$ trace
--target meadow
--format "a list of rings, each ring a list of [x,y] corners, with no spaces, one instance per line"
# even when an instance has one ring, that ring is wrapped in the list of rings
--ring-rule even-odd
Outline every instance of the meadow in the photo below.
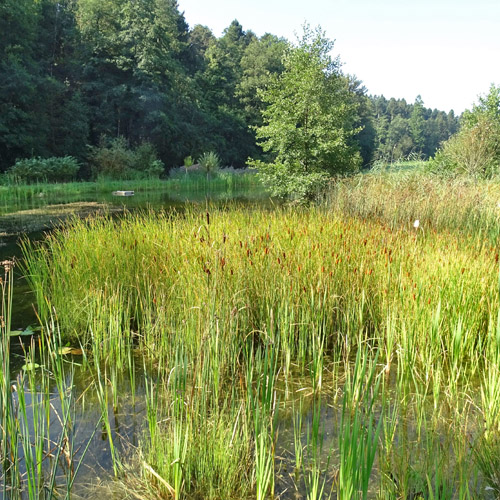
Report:
[[[14,393],[7,376],[9,342],[3,344],[2,408],[14,408],[2,414],[2,465],[4,491],[23,491],[26,497],[37,498],[49,491],[69,498],[83,453],[71,447],[73,348],[88,377],[92,404],[101,409],[97,425],[106,428],[114,478],[99,484],[91,494],[127,498],[263,499],[267,498],[408,499],[448,499],[497,498],[500,493],[499,457],[500,453],[500,339],[498,217],[498,186],[493,182],[445,181],[418,173],[359,175],[336,184],[320,207],[203,206],[177,211],[145,211],[115,219],[103,216],[73,221],[36,244],[25,240],[23,270],[34,292],[42,330],[26,354],[24,374]],[[138,384],[145,389],[132,397],[143,399],[145,422],[140,441],[126,453],[116,444],[111,421],[125,373],[133,395]],[[44,423],[53,417],[48,386],[59,386],[60,424],[50,429]],[[41,405],[20,405],[24,392],[40,399]],[[8,272],[6,268],[4,307],[8,311]],[[27,424],[30,411],[37,425]]]

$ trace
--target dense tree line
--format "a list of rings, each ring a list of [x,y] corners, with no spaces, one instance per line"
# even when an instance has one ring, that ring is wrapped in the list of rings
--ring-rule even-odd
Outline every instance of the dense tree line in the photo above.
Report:
[[[370,98],[372,109],[372,116],[374,132],[373,156],[374,160],[380,159],[388,161],[393,161],[406,158],[413,153],[423,158],[428,158],[434,155],[440,144],[458,131],[459,121],[452,110],[448,113],[434,109],[425,108],[422,100],[419,95],[413,104],[407,103],[405,99],[387,99],[383,96],[375,96]]]
[[[0,6],[0,170],[4,171],[20,158],[74,156],[85,165],[93,148],[106,138],[122,137],[132,149],[143,143],[151,143],[166,166],[179,165],[188,154],[196,158],[205,151],[216,151],[225,165],[244,166],[249,157],[258,158],[263,154],[256,140],[256,129],[262,125],[262,112],[267,105],[260,91],[284,70],[284,55],[289,45],[286,40],[270,34],[258,37],[234,20],[219,39],[205,26],[189,27],[175,0],[3,0]],[[404,101],[379,97],[369,98],[360,82],[346,76],[351,95],[356,104],[356,119],[352,126],[358,130],[351,143],[358,148],[365,164],[379,158],[387,159],[406,155],[413,151],[428,156],[433,154],[438,144],[456,130],[457,121],[454,115],[424,108],[420,100],[410,105]]]

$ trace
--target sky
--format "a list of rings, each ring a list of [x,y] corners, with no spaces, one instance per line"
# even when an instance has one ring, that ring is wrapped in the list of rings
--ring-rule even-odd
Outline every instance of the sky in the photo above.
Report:
[[[500,85],[500,0],[252,0],[178,0],[179,8],[192,28],[196,24],[206,25],[219,37],[225,28],[236,18],[244,28],[260,36],[267,32],[294,41],[305,21],[314,27],[320,24],[329,39],[335,40],[333,56],[340,55],[344,72],[357,76],[367,88],[369,94],[406,99],[411,104],[419,94],[427,107],[459,113],[472,107],[479,95],[487,93],[491,84]]]

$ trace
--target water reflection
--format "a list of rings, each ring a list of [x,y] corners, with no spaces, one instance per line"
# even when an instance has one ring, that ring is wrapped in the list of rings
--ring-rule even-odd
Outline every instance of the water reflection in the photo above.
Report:
[[[258,202],[260,206],[271,203],[267,194],[262,187],[256,186],[251,188],[188,190],[164,190],[138,191],[131,197],[116,197],[109,193],[103,193],[68,195],[57,193],[41,197],[34,197],[28,200],[20,200],[17,204],[0,207],[0,256],[0,260],[14,257],[21,258],[21,249],[18,242],[22,238],[28,238],[33,241],[42,239],[45,232],[62,223],[70,217],[79,216],[84,217],[98,213],[110,213],[118,216],[126,211],[157,209],[173,209],[181,211],[189,204],[218,203],[252,204]],[[12,329],[23,329],[28,325],[37,323],[37,317],[32,305],[34,301],[32,293],[18,266],[16,267],[15,292],[12,322]]]

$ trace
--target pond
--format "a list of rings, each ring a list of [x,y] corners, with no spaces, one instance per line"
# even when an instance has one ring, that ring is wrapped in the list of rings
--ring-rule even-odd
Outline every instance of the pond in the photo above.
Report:
[[[22,259],[20,240],[40,241],[55,228],[76,217],[81,218],[102,214],[117,217],[134,211],[167,210],[183,211],[187,205],[224,205],[228,203],[246,205],[257,203],[263,206],[269,203],[269,198],[264,189],[257,185],[250,188],[222,189],[215,188],[135,191],[134,196],[120,197],[111,193],[79,194],[50,194],[7,203],[0,207],[0,260]],[[71,414],[72,463],[82,463],[71,492],[74,498],[92,498],[109,493],[113,470],[108,434],[109,430],[102,422],[102,408],[94,391],[88,391],[94,380],[88,369],[83,369],[84,360],[77,350],[64,356],[66,389],[72,393],[71,406],[64,409],[58,386],[51,380],[48,392],[50,408],[48,422],[50,429],[47,441],[55,445],[64,429],[64,411]],[[125,457],[136,447],[145,430],[145,372],[141,361],[133,364],[133,377],[130,371],[113,373],[115,401],[109,406],[111,439],[118,452]],[[10,375],[14,386],[21,383],[28,386],[26,371],[26,353],[30,346],[32,328],[38,333],[38,319],[34,303],[34,296],[20,268],[15,266],[11,327]],[[26,391],[27,423],[30,435],[35,434],[35,408],[42,407],[44,376],[38,369],[30,373],[35,378],[35,392]],[[4,474],[2,498],[38,498],[43,492],[32,494],[25,487],[9,488]],[[60,464],[55,468],[57,477],[55,491],[63,492],[70,472],[63,459],[59,458]],[[44,463],[45,474],[50,476],[54,463]],[[24,461],[24,449],[19,451],[19,460]],[[19,407],[19,398],[14,396],[14,407]],[[21,474],[26,477],[27,473],[22,465]]]
[[[394,231],[378,222],[336,214],[318,207],[277,210],[262,191],[138,192],[134,197],[46,197],[5,211],[0,218],[2,259],[19,256],[18,238],[41,239],[49,232],[46,252],[33,251],[29,258],[38,295],[29,290],[18,265],[15,272],[12,333],[4,330],[0,347],[0,367],[10,366],[7,377],[0,378],[0,409],[2,498],[103,498],[288,499],[445,499],[496,498],[496,457],[500,448],[498,413],[500,402],[497,280],[489,274],[496,253],[473,238],[428,231],[422,239],[407,231]],[[72,229],[59,234],[51,229],[73,216]],[[104,213],[111,217],[80,225],[78,219]],[[51,307],[43,305],[46,293]]]
[[[21,257],[20,240],[27,238],[32,241],[43,239],[45,232],[59,226],[67,220],[74,217],[86,217],[97,214],[110,214],[118,217],[125,212],[145,210],[173,210],[182,211],[188,204],[202,205],[208,202],[212,204],[217,203],[223,205],[228,202],[246,205],[257,203],[264,205],[270,203],[268,195],[260,185],[230,189],[212,188],[208,186],[203,189],[177,189],[136,190],[134,196],[126,197],[114,196],[112,192],[106,193],[65,194],[60,192],[40,196],[36,195],[29,198],[9,202],[0,207],[0,260]],[[23,330],[28,325],[36,323],[37,318],[32,305],[33,297],[28,286],[19,269],[16,269],[15,304],[12,313],[12,328]]]

